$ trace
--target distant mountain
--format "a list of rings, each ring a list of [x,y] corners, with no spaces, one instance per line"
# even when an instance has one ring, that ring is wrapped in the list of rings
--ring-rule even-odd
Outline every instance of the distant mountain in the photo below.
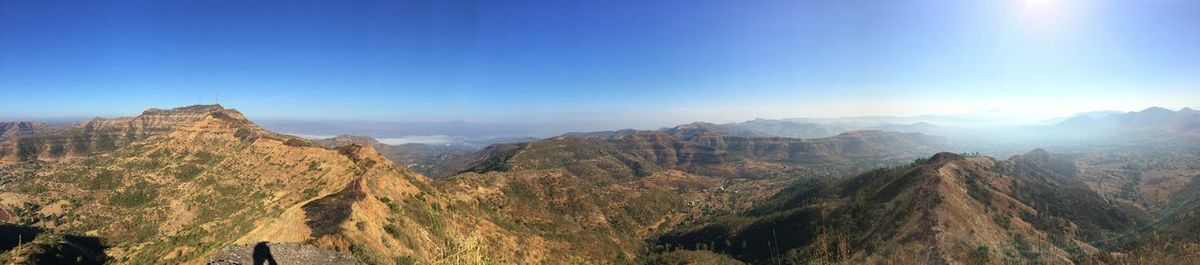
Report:
[[[338,135],[354,135],[367,136],[379,139],[391,139],[412,138],[417,140],[421,138],[438,140],[438,143],[463,144],[483,144],[479,148],[495,142],[505,142],[512,139],[543,138],[561,134],[567,131],[594,128],[598,126],[585,123],[480,123],[458,121],[436,122],[393,122],[371,121],[304,121],[268,120],[260,122],[263,127],[279,132],[298,135],[319,136],[309,138],[326,138]],[[418,142],[420,143],[433,144],[432,142]]]
[[[1099,119],[1114,115],[1125,113],[1120,111],[1115,111],[1107,110],[1105,111],[1095,111],[1078,113],[1073,115],[1069,117],[1056,118],[1044,120],[1036,124],[1039,125],[1052,125],[1060,123],[1069,119],[1084,117],[1095,119]]]
[[[37,122],[0,122],[0,139],[7,139],[36,134],[51,129],[43,123]]]
[[[830,125],[845,125],[857,127],[865,127],[901,124],[928,123],[948,127],[981,127],[1010,126],[1030,123],[1028,118],[1001,111],[993,110],[961,114],[939,115],[895,116],[857,116],[834,118],[794,118],[782,119],[786,121],[804,123],[812,123]]]
[[[1086,115],[1079,115],[1056,124],[1054,128],[1062,130],[1087,131],[1095,133],[1143,133],[1200,135],[1200,112],[1187,108],[1175,111],[1159,107],[1153,107],[1140,111],[1107,115],[1098,117]]]
[[[788,137],[793,138],[820,138],[831,137],[843,133],[853,131],[878,130],[884,131],[928,133],[936,131],[939,127],[932,124],[921,122],[909,124],[893,124],[889,123],[869,124],[827,123],[801,122],[786,120],[757,119],[748,121],[735,123],[717,124],[700,122],[682,125],[688,127],[703,128],[732,136]],[[669,130],[674,128],[665,128],[662,130]]]

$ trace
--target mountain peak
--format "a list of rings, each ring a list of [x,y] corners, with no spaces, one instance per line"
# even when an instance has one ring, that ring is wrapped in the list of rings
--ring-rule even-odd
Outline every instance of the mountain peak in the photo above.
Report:
[[[357,164],[366,168],[374,167],[376,165],[392,165],[392,162],[386,158],[371,146],[357,143],[352,143],[347,145],[336,148],[340,154],[344,155]]]
[[[1029,151],[1024,154],[1020,155],[1021,158],[1037,160],[1047,160],[1051,155],[1049,152],[1041,148],[1036,148]]]
[[[1156,107],[1151,107],[1138,112],[1140,113],[1173,113],[1174,111],[1161,107],[1160,107],[1154,106]]]

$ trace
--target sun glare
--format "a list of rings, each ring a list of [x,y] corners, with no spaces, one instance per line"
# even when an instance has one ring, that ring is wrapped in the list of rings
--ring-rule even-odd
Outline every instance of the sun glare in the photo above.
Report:
[[[1049,4],[1052,0],[1025,0],[1026,4],[1027,7],[1042,6]]]

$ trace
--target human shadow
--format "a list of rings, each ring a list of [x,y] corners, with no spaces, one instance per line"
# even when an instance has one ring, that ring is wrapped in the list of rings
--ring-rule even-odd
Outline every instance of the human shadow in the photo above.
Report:
[[[253,255],[252,254],[254,264],[257,265],[267,264],[274,265],[278,265],[270,251],[270,249],[267,242],[259,242],[254,246]]]

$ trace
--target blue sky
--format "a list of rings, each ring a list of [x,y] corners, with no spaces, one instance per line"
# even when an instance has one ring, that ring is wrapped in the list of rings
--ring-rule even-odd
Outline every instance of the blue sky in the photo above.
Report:
[[[497,122],[588,120],[662,125],[690,121],[730,121],[757,118],[943,114],[998,110],[1050,116],[1099,109],[1133,110],[1155,105],[1179,108],[1200,103],[1200,2],[1176,0],[1106,1],[1061,0],[911,1],[378,1],[0,1],[0,119],[135,115],[144,109],[212,102],[214,97],[254,118],[275,119],[418,121],[455,120]]]

